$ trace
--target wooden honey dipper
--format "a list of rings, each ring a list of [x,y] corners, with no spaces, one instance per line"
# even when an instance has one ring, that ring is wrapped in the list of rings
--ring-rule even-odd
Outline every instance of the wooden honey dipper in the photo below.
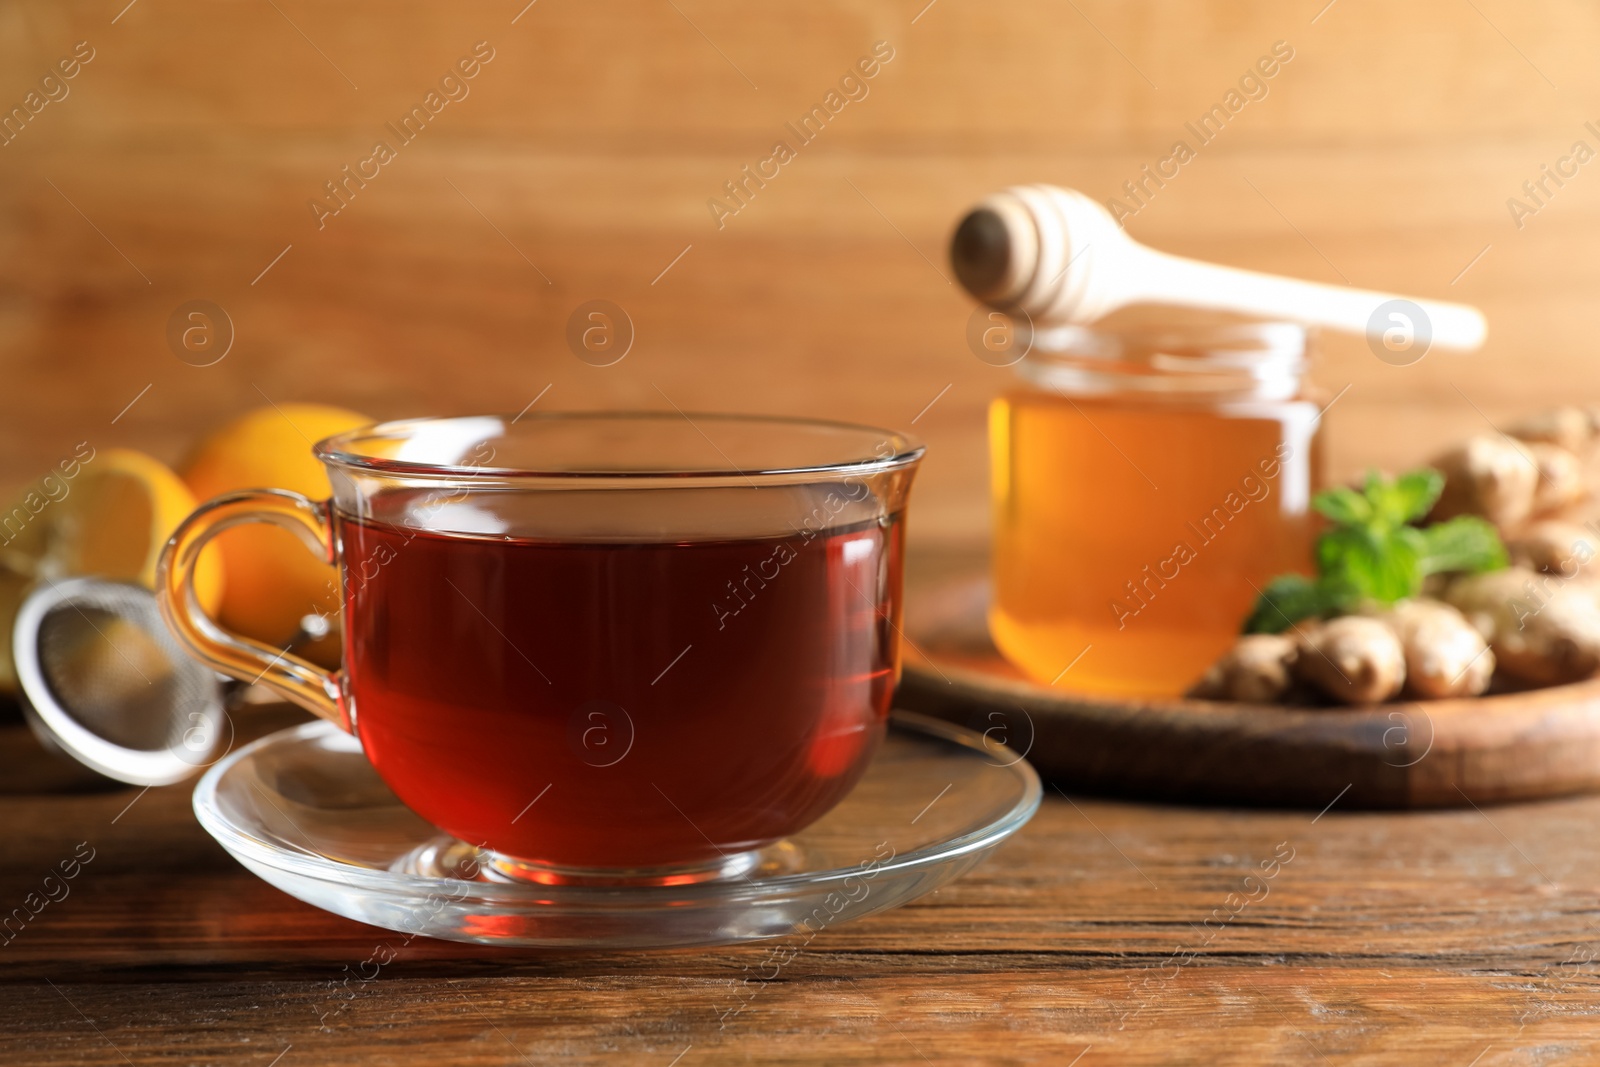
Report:
[[[1100,204],[1082,193],[1054,186],[1036,185],[1008,188],[981,201],[958,226],[951,245],[951,264],[965,288],[981,301],[1002,311],[1025,312],[1036,325],[1087,325],[1124,306],[1136,304],[1180,305],[1326,327],[1379,338],[1397,325],[1420,333],[1426,329],[1432,345],[1465,351],[1481,346],[1487,330],[1483,314],[1473,307],[1316,283],[1238,269],[1162,253],[1133,241]],[[1408,308],[1378,309],[1391,302],[1404,300],[1420,309],[1426,320],[1419,324]]]

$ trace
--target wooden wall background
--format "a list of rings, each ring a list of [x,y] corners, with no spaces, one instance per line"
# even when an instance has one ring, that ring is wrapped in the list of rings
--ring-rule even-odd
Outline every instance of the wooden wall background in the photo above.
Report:
[[[966,350],[967,299],[948,282],[942,249],[956,217],[985,191],[1018,181],[1053,181],[1106,197],[1157,157],[1279,39],[1294,47],[1295,59],[1128,227],[1155,246],[1246,266],[1481,303],[1493,333],[1486,352],[1387,367],[1355,340],[1328,343],[1319,379],[1332,391],[1353,386],[1330,415],[1333,474],[1408,460],[1493,418],[1567,398],[1600,399],[1594,367],[1600,162],[1589,164],[1518,230],[1505,201],[1572,145],[1600,115],[1600,7],[1575,0],[1095,0],[794,2],[506,0],[444,4],[292,0],[52,0],[0,6],[0,102],[14,103],[83,39],[96,56],[0,155],[0,482],[13,487],[81,441],[138,446],[174,461],[197,433],[267,398],[342,402],[380,417],[519,408],[550,384],[541,406],[743,409],[827,415],[904,427],[949,384],[914,428],[931,443],[913,529],[928,541],[981,539],[986,528],[983,407],[1011,378]],[[856,101],[719,232],[705,204],[881,39],[897,54]],[[481,39],[496,58],[320,233],[306,203]],[[628,308],[639,337],[622,363],[598,369],[573,358],[562,339],[568,313],[591,297]],[[198,369],[175,358],[164,339],[169,314],[186,299],[212,299],[230,312],[238,338],[221,363]]]

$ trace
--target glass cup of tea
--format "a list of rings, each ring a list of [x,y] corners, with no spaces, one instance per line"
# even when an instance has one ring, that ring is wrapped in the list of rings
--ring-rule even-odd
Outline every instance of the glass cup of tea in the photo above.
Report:
[[[228,493],[201,506],[176,531],[161,557],[158,591],[166,624],[196,657],[225,674],[259,682],[356,736],[370,762],[400,801],[445,834],[487,851],[490,874],[545,882],[601,878],[678,882],[736,875],[759,863],[760,850],[820,818],[854,787],[883,736],[898,668],[904,511],[923,446],[901,433],[825,421],[721,415],[568,413],[403,420],[336,435],[314,446],[334,489],[326,503],[272,488]],[[287,527],[341,572],[343,667],[331,673],[291,653],[224,630],[199,607],[192,581],[201,550],[221,531],[251,521]]]

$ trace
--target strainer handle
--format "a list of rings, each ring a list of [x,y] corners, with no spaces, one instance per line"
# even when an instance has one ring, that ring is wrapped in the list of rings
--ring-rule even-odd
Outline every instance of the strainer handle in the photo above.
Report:
[[[234,678],[265,684],[280,695],[350,732],[351,724],[338,676],[286,651],[223,629],[200,605],[194,586],[194,572],[202,551],[214,536],[231,527],[261,521],[293,531],[324,563],[337,563],[328,505],[285,490],[253,489],[226,493],[201,506],[182,522],[164,547],[158,566],[156,587],[161,614],[172,633],[197,659]]]

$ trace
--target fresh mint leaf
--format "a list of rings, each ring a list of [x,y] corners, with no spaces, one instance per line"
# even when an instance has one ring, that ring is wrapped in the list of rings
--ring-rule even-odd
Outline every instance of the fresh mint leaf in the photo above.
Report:
[[[1310,578],[1297,574],[1287,574],[1273,579],[1261,593],[1243,628],[1244,633],[1280,633],[1304,619],[1328,615],[1352,606],[1356,599],[1350,589],[1335,582]]]
[[[1425,574],[1422,563],[1426,543],[1422,531],[1412,526],[1401,526],[1384,536],[1378,569],[1378,580],[1369,595],[1384,604],[1421,593]]]
[[[1419,530],[1406,526],[1388,530],[1372,525],[1335,527],[1322,535],[1317,542],[1317,559],[1320,574],[1354,589],[1359,597],[1386,603],[1419,593],[1424,575],[1421,568],[1424,540]]]
[[[1494,526],[1485,520],[1475,516],[1460,516],[1434,525],[1421,531],[1424,541],[1421,566],[1425,574],[1448,572],[1474,572],[1500,569],[1508,564],[1507,553]]]
[[[1443,489],[1443,477],[1437,472],[1426,468],[1406,473],[1395,479],[1386,478],[1376,471],[1369,471],[1366,477],[1362,494],[1369,506],[1367,518],[1335,519],[1348,524],[1353,521],[1369,522],[1388,527],[1395,527],[1423,518],[1431,509]]]
[[[1314,508],[1332,522],[1342,525],[1356,525],[1369,522],[1372,517],[1372,507],[1368,497],[1347,487],[1336,487],[1316,494],[1312,502]]]
[[[1444,486],[1443,476],[1437,471],[1425,468],[1403,474],[1385,489],[1388,506],[1385,510],[1397,524],[1416,521],[1425,517],[1439,498]]]
[[[1367,475],[1360,491],[1341,486],[1316,494],[1311,504],[1332,523],[1316,542],[1317,579],[1288,574],[1275,579],[1263,590],[1243,628],[1248,633],[1279,633],[1305,618],[1349,612],[1365,601],[1388,603],[1420,594],[1426,576],[1440,572],[1492,570],[1507,565],[1507,553],[1494,526],[1481,518],[1463,516],[1423,529],[1411,524],[1429,514],[1443,489],[1443,477],[1432,469],[1419,469],[1390,480],[1374,470]]]
[[[1317,614],[1321,605],[1319,590],[1314,580],[1298,574],[1288,574],[1273,579],[1259,595],[1253,610],[1243,626],[1244,633],[1280,633],[1302,619]]]

